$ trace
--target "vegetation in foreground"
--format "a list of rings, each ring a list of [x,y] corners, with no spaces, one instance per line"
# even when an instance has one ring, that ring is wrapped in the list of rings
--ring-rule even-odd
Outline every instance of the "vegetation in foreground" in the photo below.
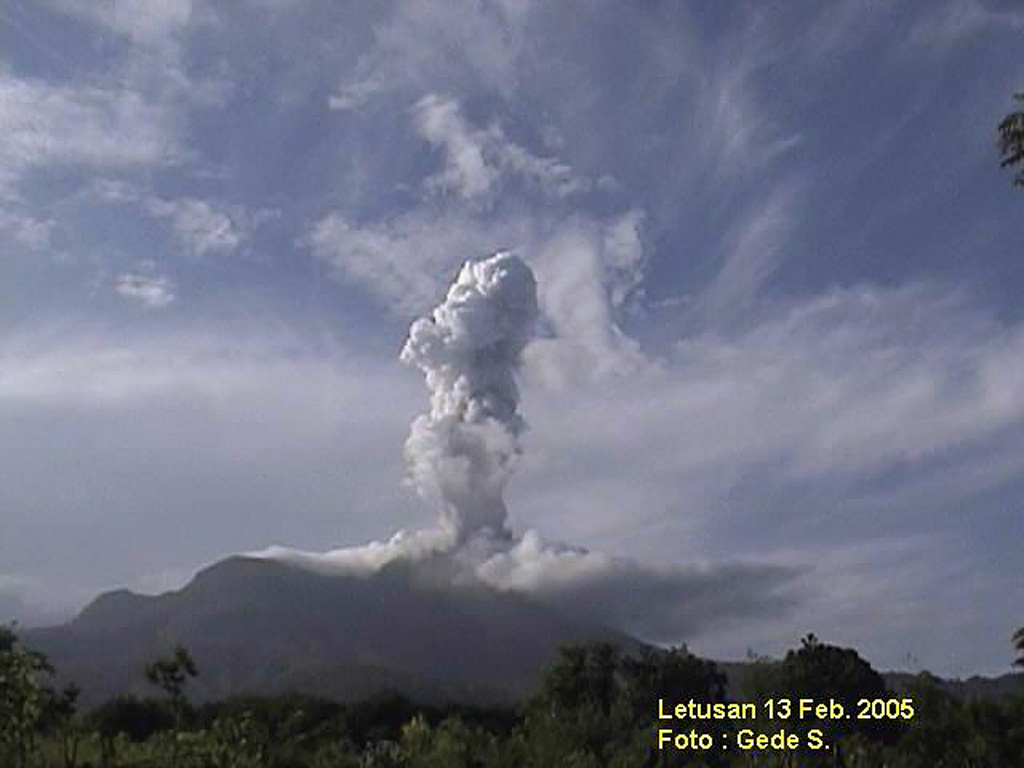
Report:
[[[121,696],[85,713],[77,707],[78,691],[72,686],[58,691],[47,685],[53,671],[45,658],[23,646],[12,629],[0,628],[0,765],[12,768],[164,768],[509,768],[683,766],[792,766],[1009,768],[1024,765],[1024,693],[998,701],[957,700],[927,673],[919,675],[909,691],[887,692],[883,678],[853,650],[820,643],[812,634],[780,661],[753,660],[743,683],[727,694],[726,679],[713,662],[693,656],[686,649],[650,650],[631,658],[606,644],[564,648],[546,673],[536,694],[517,709],[418,705],[395,693],[348,705],[298,694],[273,697],[237,697],[196,706],[187,699],[188,682],[201,672],[184,647],[140,670],[160,695],[149,698]],[[911,697],[915,712],[910,721],[751,721],[705,723],[705,730],[735,733],[742,727],[770,733],[782,726],[804,734],[814,727],[823,728],[834,747],[827,752],[657,750],[658,717],[660,701],[754,701],[801,696],[854,702],[858,698]],[[1024,655],[1024,631],[1013,637],[1018,652]]]

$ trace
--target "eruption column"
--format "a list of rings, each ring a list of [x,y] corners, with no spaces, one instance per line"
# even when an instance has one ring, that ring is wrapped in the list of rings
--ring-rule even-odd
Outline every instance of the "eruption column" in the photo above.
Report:
[[[501,494],[520,451],[519,437],[526,426],[519,411],[519,394],[514,378],[523,349],[533,333],[538,314],[536,281],[530,268],[517,256],[502,252],[484,260],[466,262],[440,305],[429,315],[413,322],[400,359],[421,369],[431,394],[431,409],[413,422],[405,447],[411,481],[422,496],[442,505],[442,523],[460,543],[473,534],[488,528],[493,534],[504,534],[507,511]]]

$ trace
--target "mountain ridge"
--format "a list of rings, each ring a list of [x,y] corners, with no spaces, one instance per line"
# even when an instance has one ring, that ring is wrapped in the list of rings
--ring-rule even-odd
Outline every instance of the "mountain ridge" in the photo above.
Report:
[[[189,648],[201,670],[192,688],[200,700],[237,693],[278,693],[292,690],[350,700],[389,687],[427,699],[462,698],[474,701],[510,701],[525,693],[560,645],[604,639],[627,648],[640,648],[640,641],[609,628],[583,624],[521,597],[479,586],[451,586],[400,563],[368,576],[326,575],[272,560],[233,555],[201,570],[181,589],[149,597],[121,589],[100,594],[66,625],[25,631],[27,642],[50,657],[61,680],[74,681],[83,689],[83,701],[99,701],[117,693],[144,693],[147,689],[141,671],[145,663],[180,643]]]

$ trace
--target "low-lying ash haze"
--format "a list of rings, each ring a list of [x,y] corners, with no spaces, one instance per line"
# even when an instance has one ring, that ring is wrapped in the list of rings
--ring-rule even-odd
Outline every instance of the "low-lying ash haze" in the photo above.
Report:
[[[876,667],[966,676],[1007,672],[1024,608],[1019,562],[1024,536],[1023,193],[999,164],[995,128],[1024,84],[1019,42],[1024,13],[1015,3],[984,0],[894,3],[474,2],[263,0],[169,0],[157,3],[13,0],[0,10],[0,528],[0,621],[35,627],[65,623],[102,592],[123,588],[150,595],[181,589],[202,569],[242,552],[258,564],[215,566],[197,591],[269,561],[292,566],[297,591],[324,575],[348,585],[396,572],[428,587],[433,611],[471,594],[473,616],[516,610],[555,639],[592,626],[726,660],[782,652],[808,633],[856,649]],[[387,592],[396,607],[415,593]]]

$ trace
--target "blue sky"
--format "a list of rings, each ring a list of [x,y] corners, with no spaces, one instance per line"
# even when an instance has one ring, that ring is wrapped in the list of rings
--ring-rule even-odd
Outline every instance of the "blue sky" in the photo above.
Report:
[[[0,9],[0,245],[0,613],[31,623],[67,615],[101,589],[125,585],[151,591],[179,586],[195,568],[229,553],[279,544],[315,549],[362,542],[434,517],[403,482],[402,440],[427,399],[420,380],[396,360],[411,319],[435,304],[461,262],[505,248],[519,253],[537,273],[543,319],[523,369],[524,457],[507,493],[512,525],[647,563],[698,564],[710,574],[737,562],[791,568],[795,599],[785,612],[724,611],[679,639],[715,657],[782,652],[806,632],[856,647],[877,665],[963,674],[1006,670],[1012,630],[1024,622],[1019,560],[1024,540],[1024,290],[1022,194],[998,166],[994,128],[1024,85],[1024,10],[1009,0],[826,3],[416,2],[13,0]]]

